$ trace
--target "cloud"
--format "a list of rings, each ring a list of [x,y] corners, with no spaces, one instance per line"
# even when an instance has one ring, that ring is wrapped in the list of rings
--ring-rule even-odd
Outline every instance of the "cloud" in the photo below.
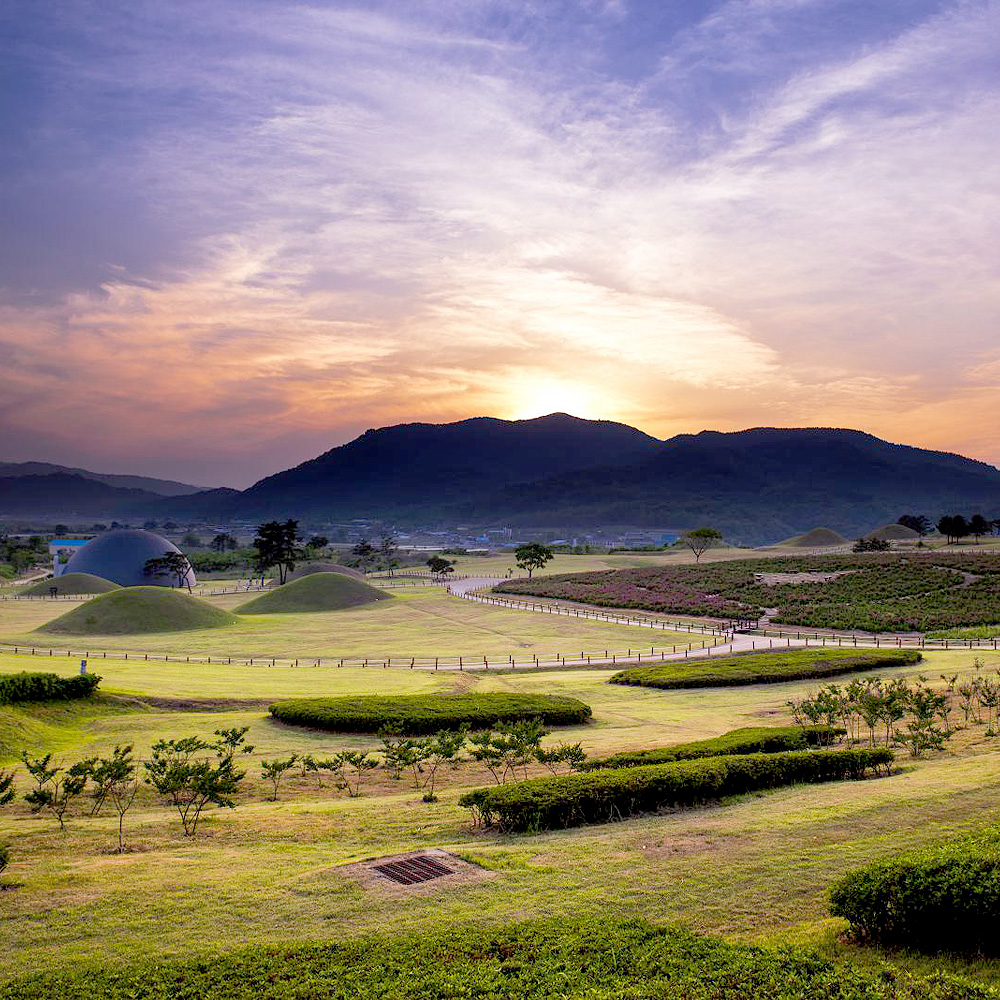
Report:
[[[995,122],[1000,102],[988,44],[1000,22],[998,3],[932,5],[886,6],[849,32],[841,30],[845,5],[832,0],[708,4],[708,15],[663,29],[657,62],[642,80],[614,70],[645,8],[596,3],[565,24],[576,52],[541,18],[512,5],[397,8],[272,3],[199,5],[108,7],[63,22],[78,38],[48,69],[65,98],[33,138],[54,159],[59,138],[89,126],[98,134],[77,173],[110,171],[125,196],[143,203],[118,259],[105,258],[101,280],[10,301],[0,312],[4,425],[23,448],[68,452],[81,437],[106,458],[138,462],[152,450],[170,457],[173,475],[225,448],[233,483],[272,471],[378,423],[493,413],[521,416],[545,396],[664,434],[704,426],[834,423],[905,431],[904,414],[946,413],[948,433],[999,459],[994,446],[963,429],[962,385],[976,381],[995,332],[1000,286],[993,272],[998,232]],[[924,440],[942,444],[932,422],[917,420]],[[42,163],[53,185],[62,172]]]

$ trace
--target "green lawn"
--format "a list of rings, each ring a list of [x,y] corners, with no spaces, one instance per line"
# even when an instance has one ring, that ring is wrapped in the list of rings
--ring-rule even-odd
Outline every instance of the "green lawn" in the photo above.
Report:
[[[490,779],[474,764],[443,775],[438,803],[427,804],[405,779],[398,785],[377,771],[360,799],[347,799],[295,776],[276,803],[266,802],[258,766],[260,756],[376,746],[374,737],[338,736],[278,725],[253,705],[212,712],[179,702],[173,710],[102,702],[82,708],[0,710],[9,729],[30,716],[33,728],[21,734],[32,752],[54,747],[63,761],[108,749],[117,742],[135,742],[142,753],[158,738],[247,724],[257,749],[248,761],[248,792],[234,811],[215,812],[194,840],[185,840],[174,817],[144,790],[133,818],[132,854],[110,855],[115,823],[110,817],[72,819],[65,834],[21,805],[0,810],[0,837],[15,847],[7,879],[24,885],[0,896],[6,953],[3,974],[65,968],[75,962],[128,963],[144,956],[183,955],[259,942],[329,940],[385,930],[432,930],[459,924],[500,924],[528,916],[641,915],[652,920],[674,920],[742,941],[804,943],[866,959],[867,953],[836,941],[842,924],[825,916],[825,890],[844,869],[993,819],[1000,804],[1000,746],[979,728],[959,733],[946,754],[913,763],[900,752],[904,772],[887,779],[788,788],[697,809],[521,838],[474,830],[456,801],[461,791]],[[606,684],[611,671],[566,671],[476,676],[384,671],[229,671],[219,666],[119,664],[106,686],[173,695],[194,691],[237,698],[305,693],[348,691],[428,690],[447,685],[469,690],[567,694],[593,706],[595,722],[554,733],[551,739],[581,740],[590,754],[704,738],[744,725],[788,722],[783,702],[812,688],[806,681],[733,689],[663,691]],[[338,865],[423,847],[451,850],[487,868],[484,879],[465,885],[405,891],[364,887],[338,871]],[[970,668],[970,653],[929,653],[924,664],[879,672],[884,676],[932,676]],[[951,967],[1000,984],[1000,963],[955,963]],[[902,958],[909,966],[928,967],[928,961]]]
[[[693,635],[511,610],[452,597],[435,587],[424,590],[395,591],[393,600],[341,611],[241,616],[238,624],[217,628],[126,637],[119,635],[77,637],[29,634],[44,623],[78,605],[74,602],[0,602],[0,642],[77,651],[140,652],[263,658],[412,657],[504,657],[511,654],[523,660],[537,653],[542,656],[634,648],[690,643]],[[246,599],[244,594],[207,599],[228,611]]]

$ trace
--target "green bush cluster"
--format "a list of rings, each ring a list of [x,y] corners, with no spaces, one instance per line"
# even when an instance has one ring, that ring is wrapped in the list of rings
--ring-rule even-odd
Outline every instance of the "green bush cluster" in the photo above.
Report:
[[[586,722],[592,715],[590,707],[581,701],[570,697],[504,693],[472,694],[447,694],[392,696],[354,696],[331,698],[306,698],[277,702],[270,706],[271,716],[284,723],[337,732],[375,733],[386,730],[413,735],[431,734],[444,730],[461,728],[482,729],[523,719],[537,719],[548,725],[572,725]]]
[[[499,585],[496,590],[524,595],[566,599],[596,605],[641,609],[657,612],[738,619],[761,617],[764,608],[778,608],[773,621],[798,626],[848,628],[874,632],[919,630],[995,624],[1000,597],[1000,556],[978,553],[907,552],[783,558],[778,564],[774,560],[750,559],[689,566],[646,567],[549,576],[531,580],[512,580]],[[820,573],[837,575],[825,580],[763,582],[777,570],[784,573]]]
[[[781,727],[746,727],[733,730],[713,738],[657,748],[620,752],[606,758],[595,758],[583,761],[578,770],[597,770],[641,766],[723,755],[744,755],[758,753],[772,753],[803,749],[830,744],[838,736],[844,734],[844,730],[821,725],[803,727],[796,725]]]
[[[557,997],[596,1000],[817,1000],[988,1000],[995,992],[951,976],[918,977],[898,970],[852,968],[803,951],[756,948],[697,935],[682,928],[602,915],[599,919],[558,917],[497,928],[469,927],[450,931],[258,948],[218,956],[151,963],[121,971],[89,965],[68,973],[43,972],[0,987],[0,1000],[284,1000],[320,996],[329,1000],[437,1000],[447,996],[470,1000],[534,1000]]]
[[[869,771],[888,770],[895,757],[891,750],[881,748],[827,751],[795,751],[772,754],[720,756],[655,765],[590,771],[586,773],[532,779],[502,786],[477,789],[463,795],[458,803],[472,810],[478,825],[496,826],[504,831],[521,832],[570,827],[590,823],[601,823],[670,806],[688,806],[748,792],[798,783],[809,783],[865,777]]]
[[[66,700],[88,697],[93,694],[101,679],[99,675],[90,674],[61,677],[53,673],[29,672],[21,672],[16,674],[0,675],[0,704],[9,704],[23,702]]]
[[[609,679],[611,683],[634,685],[668,689],[743,685],[781,682],[802,679],[818,679],[848,673],[915,664],[922,660],[920,651],[900,649],[879,650],[827,647],[823,648],[758,651],[642,665],[617,672]]]
[[[1000,831],[994,830],[963,838],[938,849],[927,849],[851,871],[835,883],[830,894],[830,913],[848,920],[854,937],[860,941],[904,947],[930,953],[943,951],[1000,954],[1000,941],[996,934],[996,922],[1000,907]]]

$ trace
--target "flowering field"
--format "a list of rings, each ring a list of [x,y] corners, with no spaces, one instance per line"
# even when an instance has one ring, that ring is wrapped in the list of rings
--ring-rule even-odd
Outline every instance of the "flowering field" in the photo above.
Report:
[[[774,623],[871,631],[923,631],[961,626],[984,626],[1000,622],[1000,555],[933,552],[925,553],[816,556],[775,560],[741,560],[690,566],[635,568],[507,581],[495,589],[503,592],[576,601],[589,604],[725,619],[757,619],[769,610]]]

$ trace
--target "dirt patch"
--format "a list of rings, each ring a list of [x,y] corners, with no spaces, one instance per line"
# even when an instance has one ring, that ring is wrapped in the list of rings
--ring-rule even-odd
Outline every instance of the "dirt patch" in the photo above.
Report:
[[[841,576],[857,572],[857,570],[843,570],[831,572],[783,572],[754,573],[756,583],[769,586],[788,584],[827,583]]]
[[[693,834],[679,834],[679,835],[663,839],[656,844],[640,845],[640,849],[645,856],[650,859],[674,858],[707,854],[736,846],[750,843],[750,838],[745,836],[733,836],[709,834]]]
[[[437,849],[432,849],[385,857],[375,858],[336,867],[328,871],[338,873],[368,889],[396,897],[438,892],[445,889],[473,884],[497,877],[497,873],[464,860],[456,855]],[[451,872],[429,880],[408,885],[399,884],[375,868],[376,865],[384,865],[424,858],[438,862]]]

